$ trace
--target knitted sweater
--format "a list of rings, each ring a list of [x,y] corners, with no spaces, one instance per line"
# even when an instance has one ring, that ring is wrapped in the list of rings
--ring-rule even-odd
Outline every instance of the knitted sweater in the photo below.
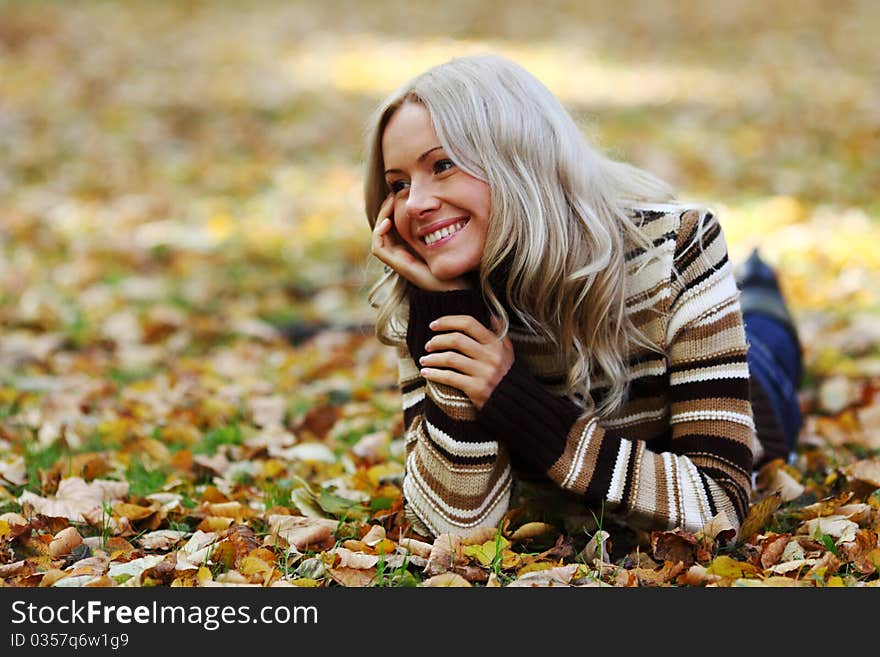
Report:
[[[406,471],[403,487],[408,512],[418,528],[436,534],[498,524],[508,509],[513,478],[518,471],[541,472],[559,487],[582,497],[585,505],[618,515],[635,527],[698,529],[722,510],[737,527],[747,512],[755,444],[744,331],[735,282],[721,228],[714,216],[691,211],[641,211],[636,214],[653,247],[627,253],[627,311],[635,324],[664,352],[638,351],[629,360],[629,387],[625,403],[609,418],[586,414],[565,392],[565,364],[543,339],[512,326],[509,333],[515,352],[515,362],[479,412],[461,390],[422,379],[417,364],[432,333],[429,322],[443,315],[470,314],[489,327],[489,312],[479,291],[426,292],[412,287],[405,347],[399,349],[399,376],[405,425]],[[598,400],[607,389],[601,378],[592,384],[591,397]]]

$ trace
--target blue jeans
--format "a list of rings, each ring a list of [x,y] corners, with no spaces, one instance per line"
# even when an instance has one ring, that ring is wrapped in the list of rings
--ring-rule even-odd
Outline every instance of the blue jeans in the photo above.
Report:
[[[750,346],[746,356],[752,377],[761,385],[775,414],[785,439],[785,445],[790,455],[794,450],[802,424],[802,418],[797,393],[802,374],[802,358],[800,345],[793,329],[774,317],[760,312],[747,312],[743,314],[746,334]]]

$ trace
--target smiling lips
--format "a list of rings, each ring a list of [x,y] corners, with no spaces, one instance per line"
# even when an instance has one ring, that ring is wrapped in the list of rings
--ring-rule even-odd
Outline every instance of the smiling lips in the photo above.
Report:
[[[420,238],[425,244],[429,246],[460,231],[468,222],[468,218],[463,218],[425,235]]]

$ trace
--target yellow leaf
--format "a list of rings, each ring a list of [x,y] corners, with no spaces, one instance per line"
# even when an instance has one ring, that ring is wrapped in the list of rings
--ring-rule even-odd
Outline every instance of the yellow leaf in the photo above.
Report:
[[[556,566],[556,564],[552,562],[533,562],[521,568],[516,572],[518,577],[530,572],[533,572],[547,569],[552,568]]]
[[[845,587],[845,584],[840,576],[833,576],[828,579],[826,583],[826,587]]]
[[[286,468],[286,463],[277,459],[273,459],[269,458],[263,464],[263,476],[267,479],[275,479],[285,472]]]
[[[741,541],[745,541],[749,539],[761,530],[767,525],[773,514],[780,507],[782,496],[780,492],[776,491],[751,507],[747,516],[740,529],[739,536]]]
[[[238,563],[238,569],[243,575],[248,576],[254,575],[256,574],[263,575],[273,569],[273,565],[256,556],[246,556]]]
[[[706,569],[708,573],[715,574],[725,578],[729,578],[734,579],[756,574],[758,572],[756,568],[749,563],[737,561],[726,555],[722,555],[715,558]]]
[[[367,471],[367,475],[374,486],[378,486],[383,481],[403,474],[404,468],[402,464],[394,461],[388,461],[370,467]]]
[[[206,582],[209,582],[213,580],[213,577],[210,570],[204,566],[200,566],[197,573],[197,578],[199,585],[204,586]]]
[[[388,539],[383,539],[373,547],[377,554],[389,554],[393,553],[396,548],[396,544],[392,541]]]
[[[113,504],[113,512],[119,517],[123,517],[127,518],[131,521],[136,521],[149,516],[155,513],[155,510],[150,508],[123,502],[118,502]]]
[[[309,588],[315,588],[319,586],[319,582],[317,580],[310,578],[300,578],[289,581],[294,586]]]
[[[491,540],[481,544],[465,546],[463,549],[465,555],[477,560],[482,566],[487,566],[493,563],[498,553],[497,549],[500,548],[502,551],[508,547],[510,542],[501,536],[499,541]]]
[[[521,541],[527,539],[545,535],[555,531],[556,528],[551,524],[540,522],[530,522],[523,525],[513,532],[509,539],[512,541]]]

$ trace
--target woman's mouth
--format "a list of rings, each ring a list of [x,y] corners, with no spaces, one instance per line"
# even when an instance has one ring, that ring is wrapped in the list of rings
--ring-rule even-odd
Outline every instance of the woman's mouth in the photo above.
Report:
[[[468,219],[466,218],[457,221],[454,223],[443,227],[419,238],[427,245],[430,246],[448,238],[449,238],[458,232],[468,223]]]

